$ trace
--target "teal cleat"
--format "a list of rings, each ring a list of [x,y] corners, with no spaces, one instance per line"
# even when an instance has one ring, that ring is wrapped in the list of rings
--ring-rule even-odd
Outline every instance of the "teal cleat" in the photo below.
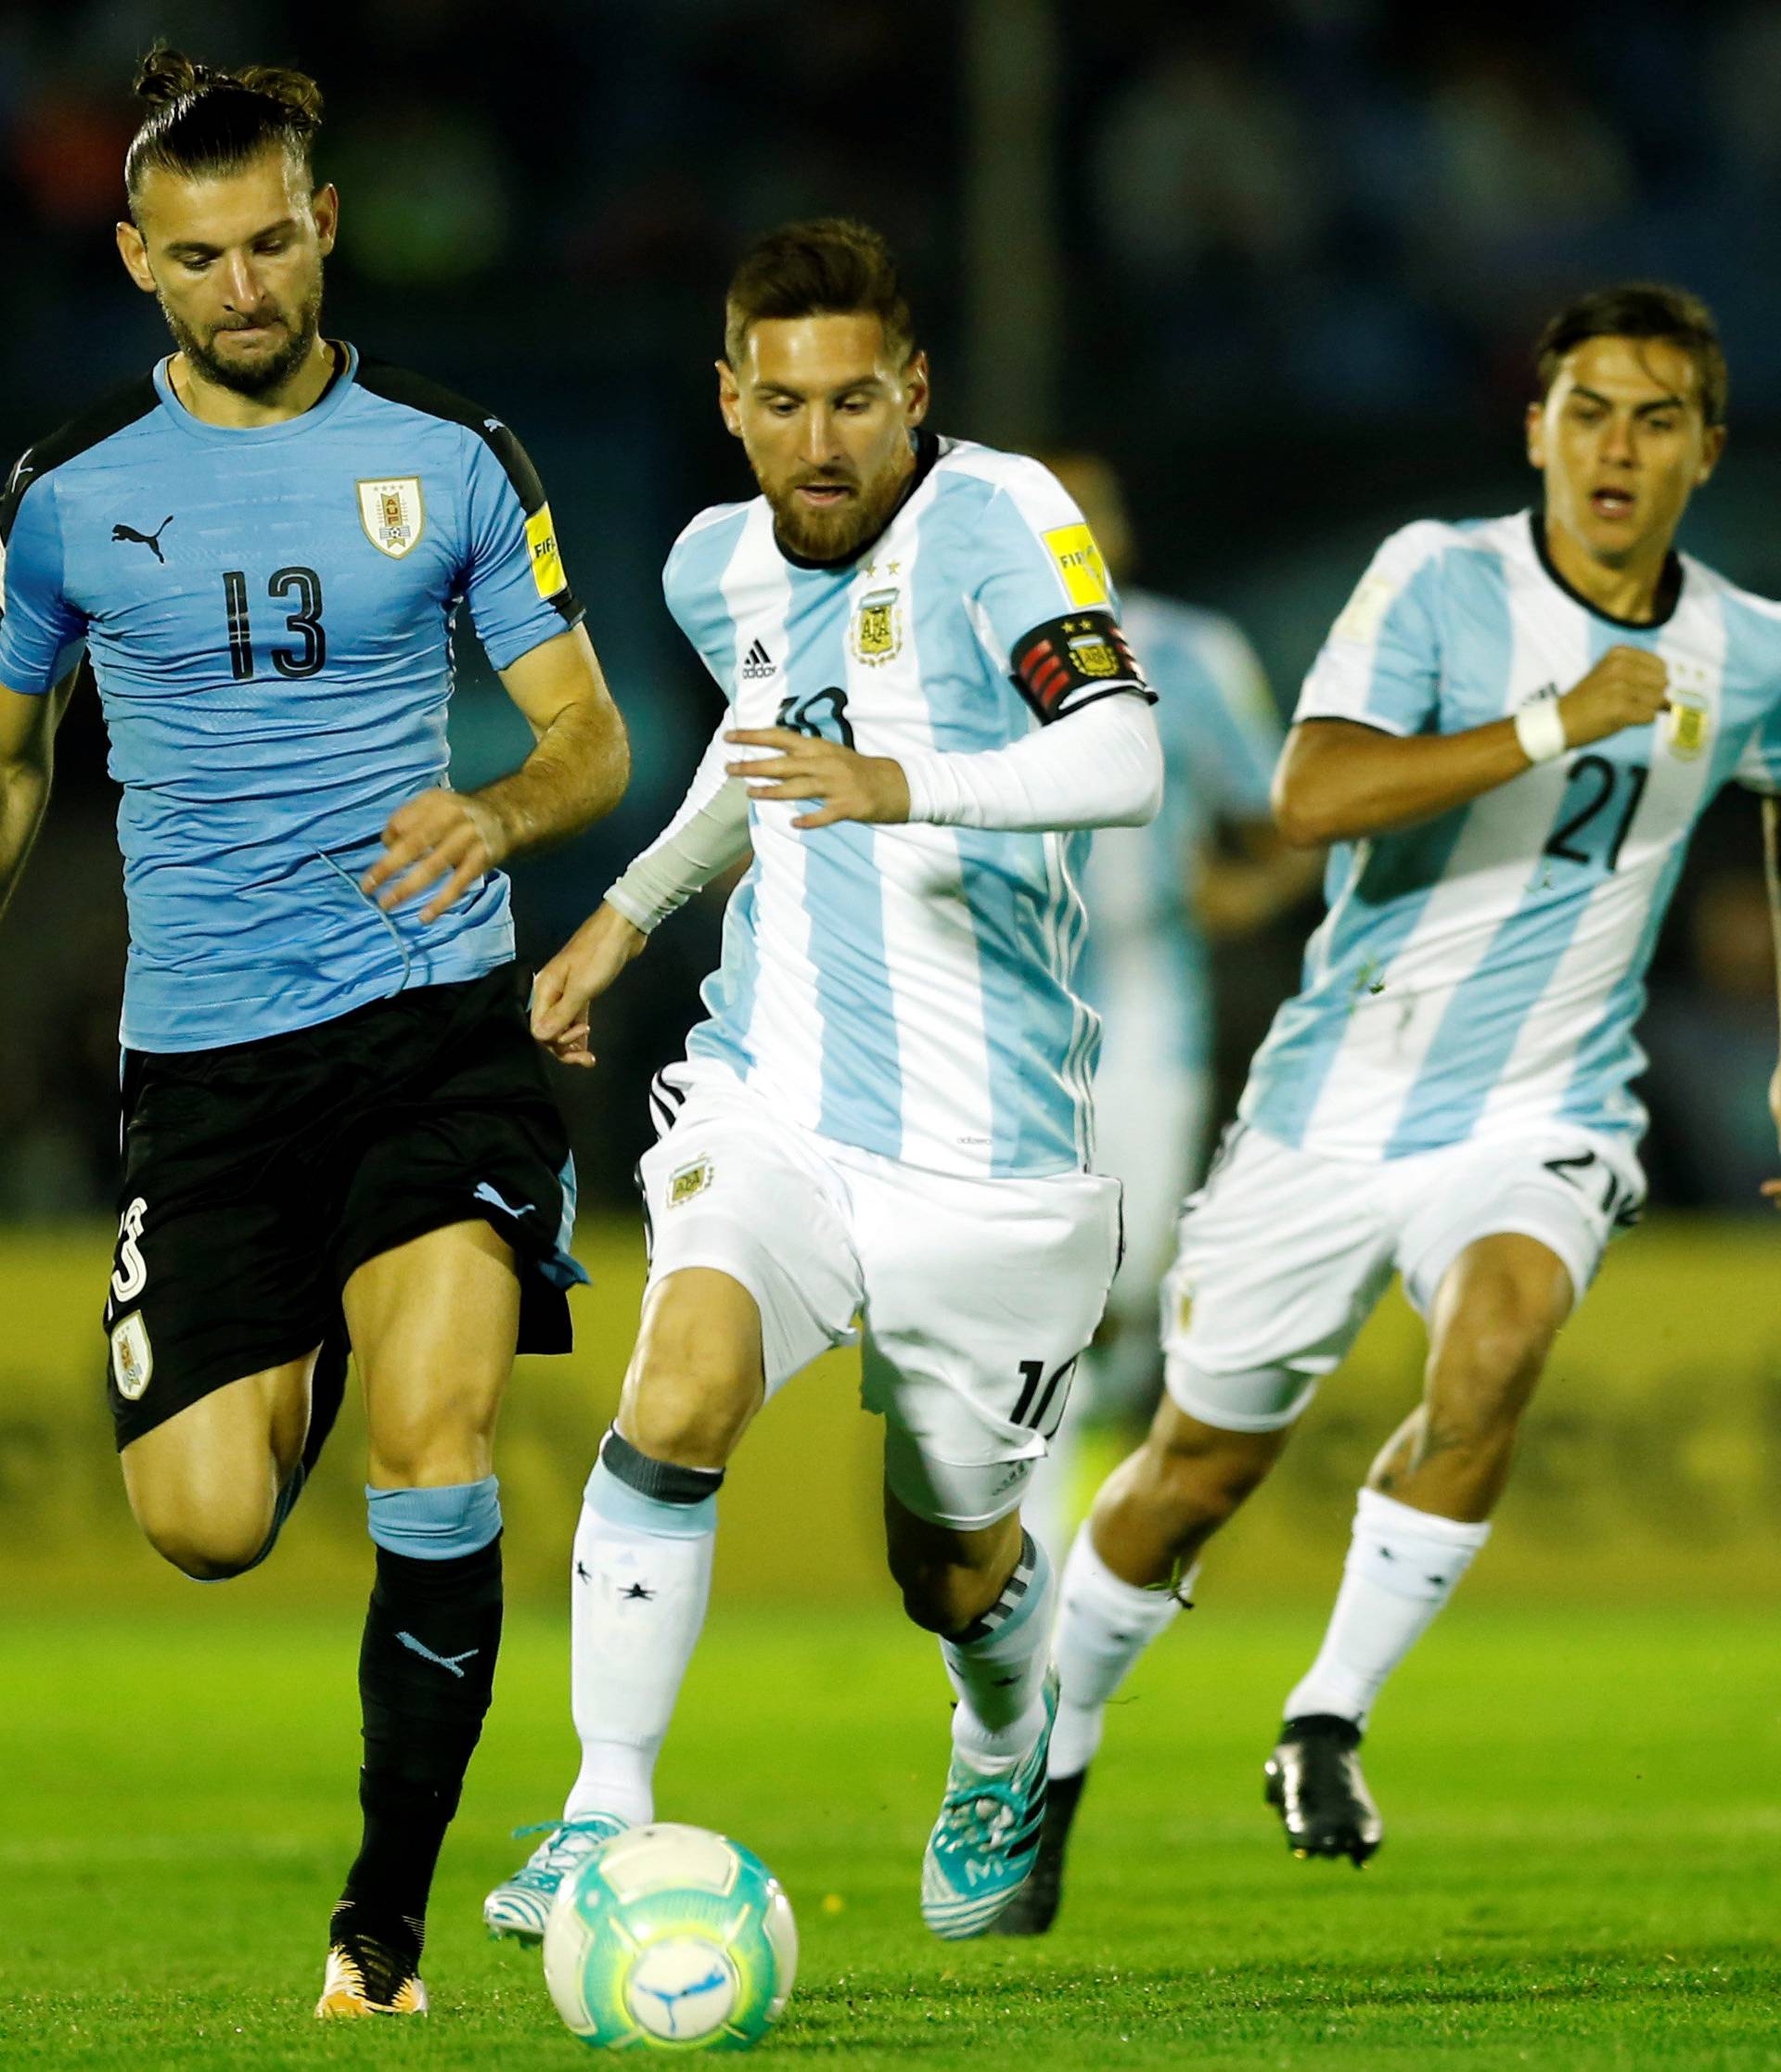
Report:
[[[1055,1671],[1048,1674],[1044,1688],[1045,1727],[1031,1753],[1009,1772],[992,1776],[972,1770],[955,1753],[939,1817],[929,1841],[922,1867],[921,1911],[928,1928],[945,1939],[964,1939],[985,1932],[1024,1887],[1036,1860],[1046,1805],[1048,1747],[1057,1703],[1057,1681]]]
[[[552,1903],[562,1882],[604,1843],[625,1830],[627,1823],[613,1814],[593,1814],[584,1818],[517,1829],[516,1838],[543,1832],[545,1838],[514,1875],[490,1892],[483,1904],[483,1920],[491,1937],[532,1944],[541,1942]]]

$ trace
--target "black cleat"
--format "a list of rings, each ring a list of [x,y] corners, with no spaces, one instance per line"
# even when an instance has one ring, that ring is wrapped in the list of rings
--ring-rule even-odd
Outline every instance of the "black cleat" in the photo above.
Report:
[[[1298,1859],[1349,1857],[1358,1870],[1380,1846],[1384,1828],[1357,1759],[1362,1729],[1352,1721],[1337,1716],[1313,1715],[1287,1720],[1264,1770],[1264,1797],[1282,1819],[1288,1846]]]
[[[991,1934],[1031,1938],[1047,1933],[1053,1925],[1060,1906],[1064,1862],[1072,1823],[1082,1797],[1087,1772],[1085,1769],[1072,1776],[1049,1779],[1045,1811],[1033,1868],[1022,1887],[992,1925]]]

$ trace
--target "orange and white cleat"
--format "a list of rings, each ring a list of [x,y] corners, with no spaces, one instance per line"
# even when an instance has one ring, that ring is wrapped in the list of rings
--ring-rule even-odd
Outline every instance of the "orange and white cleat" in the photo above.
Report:
[[[418,1973],[418,1957],[359,1932],[336,1930],[328,1950],[323,1989],[314,2012],[319,2019],[424,2014],[429,2011],[428,1994]]]

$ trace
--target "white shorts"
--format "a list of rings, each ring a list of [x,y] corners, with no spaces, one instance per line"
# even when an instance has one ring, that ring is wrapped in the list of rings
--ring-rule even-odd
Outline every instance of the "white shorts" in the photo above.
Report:
[[[1120,1195],[1117,1181],[1087,1172],[1032,1179],[977,1179],[937,1173],[839,1144],[787,1120],[721,1066],[677,1065],[656,1081],[657,1119],[673,1121],[639,1166],[651,1234],[649,1285],[691,1266],[721,1270],[750,1290],[761,1311],[768,1394],[832,1346],[863,1342],[863,1402],[887,1421],[886,1472],[890,1490],[906,1508],[932,1523],[967,1529],[991,1524],[1019,1506],[1024,1484],[1061,1419],[1076,1360],[1097,1326],[1119,1258]]]
[[[1172,1400],[1188,1415],[1216,1427],[1242,1431],[1282,1429],[1306,1407],[1320,1377],[1339,1364],[1396,1271],[1413,1305],[1425,1316],[1448,1268],[1465,1248],[1489,1234],[1522,1234],[1544,1243],[1566,1266],[1576,1299],[1588,1288],[1613,1232],[1634,1220],[1646,1188],[1634,1146],[1621,1139],[1562,1128],[1523,1141],[1468,1143],[1388,1161],[1337,1160],[1295,1149],[1252,1128],[1237,1125],[1228,1133],[1205,1186],[1183,1211],[1178,1256],[1164,1286],[1165,1378]]]

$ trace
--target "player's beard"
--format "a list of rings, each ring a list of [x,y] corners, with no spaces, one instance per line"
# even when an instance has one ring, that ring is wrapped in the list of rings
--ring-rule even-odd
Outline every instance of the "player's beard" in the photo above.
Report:
[[[240,324],[216,326],[205,337],[194,329],[161,298],[161,309],[182,354],[205,380],[248,397],[262,397],[276,391],[297,373],[313,351],[319,329],[323,286],[318,276],[293,316],[275,304],[257,315],[283,324],[288,333],[285,342],[263,357],[248,363],[222,357],[214,349],[215,340],[227,330],[247,327]]]
[[[886,528],[905,492],[911,476],[908,467],[893,465],[865,483],[833,474],[805,475],[788,486],[766,492],[775,516],[775,529],[781,546],[801,558],[822,563],[848,560]],[[808,483],[832,483],[849,487],[854,492],[830,509],[814,509],[797,500],[797,490]]]

